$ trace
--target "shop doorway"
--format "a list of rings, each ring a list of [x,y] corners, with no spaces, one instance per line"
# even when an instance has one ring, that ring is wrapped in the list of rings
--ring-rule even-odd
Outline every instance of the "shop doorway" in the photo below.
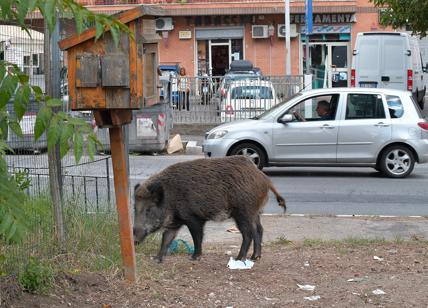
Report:
[[[221,42],[210,41],[209,48],[210,54],[209,58],[210,60],[211,76],[222,76],[226,73],[229,68],[230,62],[230,56],[231,52],[230,51],[231,47],[230,40],[221,40]]]
[[[349,83],[350,74],[349,69],[349,42],[314,42],[309,44],[309,59],[311,71],[313,75],[313,88],[334,87],[347,87]],[[302,43],[302,55],[303,53],[302,66],[304,72],[306,69],[306,45]]]

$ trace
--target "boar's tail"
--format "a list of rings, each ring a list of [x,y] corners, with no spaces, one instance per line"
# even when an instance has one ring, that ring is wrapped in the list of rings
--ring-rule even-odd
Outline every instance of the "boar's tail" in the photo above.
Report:
[[[282,206],[284,210],[284,214],[286,211],[286,202],[284,198],[282,197],[274,186],[272,182],[268,179],[269,181],[269,187],[271,191],[275,194],[278,204],[281,208]]]

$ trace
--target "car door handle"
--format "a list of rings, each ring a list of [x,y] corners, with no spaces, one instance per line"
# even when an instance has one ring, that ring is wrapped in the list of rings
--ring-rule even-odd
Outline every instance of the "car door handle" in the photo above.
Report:
[[[323,125],[319,128],[324,129],[334,129],[335,127],[336,126],[332,126],[328,124],[325,124]]]
[[[381,127],[386,127],[391,126],[389,124],[382,122],[378,122],[380,123],[374,124],[374,126]]]

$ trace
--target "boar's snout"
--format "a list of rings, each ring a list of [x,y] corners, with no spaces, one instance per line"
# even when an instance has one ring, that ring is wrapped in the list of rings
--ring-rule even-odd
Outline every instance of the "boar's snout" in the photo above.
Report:
[[[143,242],[147,234],[142,228],[134,227],[133,230],[134,240],[134,244],[139,244]]]

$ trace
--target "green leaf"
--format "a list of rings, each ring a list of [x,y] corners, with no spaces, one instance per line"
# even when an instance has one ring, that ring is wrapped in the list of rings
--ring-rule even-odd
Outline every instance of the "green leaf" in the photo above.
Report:
[[[103,35],[104,31],[104,26],[102,25],[98,19],[96,21],[96,33],[95,40],[97,40]]]
[[[31,93],[31,89],[29,85],[27,84],[26,84],[20,87],[19,87],[17,91],[15,96],[14,107],[15,112],[18,119],[18,120],[22,119],[23,115],[24,115],[29,103]]]
[[[52,110],[46,106],[42,106],[39,111],[36,118],[35,129],[34,127],[35,136],[35,140],[38,140],[42,135],[45,131],[47,127],[52,114]]]
[[[13,217],[9,214],[6,213],[2,218],[1,216],[0,227],[0,234],[6,234],[6,233],[12,225],[13,223]]]
[[[93,160],[96,153],[96,145],[95,141],[91,138],[88,138],[87,141],[87,152],[91,160]]]
[[[40,87],[38,86],[32,86],[32,89],[35,94],[35,97],[36,101],[40,101],[43,95],[43,93]]]
[[[11,3],[13,1],[9,0],[2,0],[1,2],[0,0],[0,4],[1,12],[0,10],[1,15],[5,20],[8,19],[9,16],[11,11],[12,6]]]
[[[0,61],[0,85],[1,83],[1,79],[2,81],[6,73],[6,65],[4,61]]]
[[[20,83],[28,83],[29,81],[29,76],[20,73],[20,74],[17,75]]]
[[[18,20],[21,25],[24,24],[25,20],[25,18],[30,7],[30,1],[28,0],[20,0],[17,6],[16,6],[18,18]]]
[[[82,156],[83,150],[83,137],[81,133],[79,132],[75,132],[74,137],[74,153],[75,159],[77,163],[79,162]]]
[[[56,22],[55,8],[56,6],[56,0],[45,0],[44,6],[42,6],[40,7],[44,16],[50,32],[53,32]]]
[[[117,28],[118,27],[116,27],[112,25],[110,29],[115,46],[118,46],[119,42],[119,32]]]
[[[70,148],[69,143],[69,141],[72,137],[74,132],[74,128],[73,125],[68,124],[62,129],[60,139],[60,157],[63,158],[68,152]]]
[[[50,99],[46,102],[47,106],[52,107],[62,107],[63,104],[61,100],[59,99]]]
[[[84,20],[83,11],[81,10],[77,10],[74,15],[76,27],[76,31],[79,36],[83,31],[84,29]]]
[[[50,123],[48,130],[47,137],[48,149],[49,153],[53,148],[55,144],[56,145],[60,139],[61,133],[61,128],[57,117],[54,117]]]
[[[18,78],[15,76],[11,75],[7,75],[3,80],[3,81],[0,88],[0,109],[4,107],[8,102],[15,91],[18,83]]]
[[[9,126],[14,133],[19,137],[22,137],[22,130],[20,124],[16,121],[10,121],[9,124]]]

